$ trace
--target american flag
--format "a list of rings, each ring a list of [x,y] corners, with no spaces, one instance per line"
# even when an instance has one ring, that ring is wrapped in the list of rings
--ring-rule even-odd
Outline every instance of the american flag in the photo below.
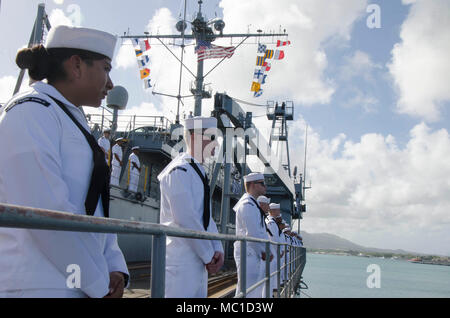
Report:
[[[198,54],[198,61],[201,61],[206,59],[225,58],[231,58],[234,54],[236,48],[234,47],[223,47],[214,45],[209,42],[205,41],[199,41],[197,47],[196,45],[195,53]]]

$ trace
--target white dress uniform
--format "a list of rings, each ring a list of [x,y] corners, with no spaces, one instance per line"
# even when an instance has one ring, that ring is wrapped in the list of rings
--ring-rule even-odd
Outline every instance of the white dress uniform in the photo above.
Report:
[[[139,170],[134,167],[133,162],[140,168],[141,167],[140,162],[138,157],[135,153],[131,153],[129,157],[129,162],[130,176],[128,190],[133,192],[137,192],[138,188],[140,174]]]
[[[279,234],[279,230],[278,226],[275,221],[275,219],[273,216],[269,215],[266,219],[266,223],[268,228],[272,234],[273,235],[269,235],[269,239],[273,242],[278,243],[284,243],[284,239],[283,241],[282,238]],[[277,269],[277,247],[276,245],[272,245],[272,254],[274,255],[274,259],[271,263],[270,272],[272,273],[276,271]],[[277,288],[277,275],[275,275],[271,277],[271,292],[272,290]],[[284,252],[283,246],[280,246],[280,253]],[[280,258],[280,267],[283,265],[282,260],[282,258]],[[281,276],[280,277],[280,284],[282,283]],[[263,294],[263,297],[265,297],[265,294]]]
[[[206,231],[203,224],[204,186],[200,177],[188,162],[192,158],[189,154],[183,153],[173,160],[158,176],[160,182],[161,200],[160,223],[164,225],[200,231]],[[208,275],[205,265],[211,262],[215,252],[224,252],[220,241],[203,240],[172,237],[167,237],[166,252],[166,273],[165,298],[207,298],[207,289]],[[207,232],[218,233],[216,225],[211,216]],[[205,171],[199,162],[193,159],[201,171],[205,176]]]
[[[289,274],[290,275],[289,271],[290,267],[289,263],[290,261],[290,247],[292,244],[290,237],[284,233],[283,234],[285,243],[288,243],[287,250],[285,257],[287,266],[287,272],[286,270],[287,276],[283,278],[286,280],[289,280],[290,278]]]
[[[75,214],[85,215],[85,199],[88,192],[93,166],[92,150],[81,131],[55,102],[48,95],[63,102],[79,123],[89,131],[89,127],[83,113],[82,109],[75,106],[62,96],[54,87],[42,82],[35,82],[29,92],[16,95],[0,112],[0,142],[0,202],[9,204],[62,211]],[[117,244],[117,236],[113,234],[31,230],[25,229],[12,229],[0,227],[0,296],[35,297],[103,297],[109,293],[109,273],[115,271],[128,273],[124,257]],[[67,287],[66,280],[71,273],[66,271],[71,264],[77,264],[81,270],[81,289],[71,289]],[[94,215],[103,218],[103,208],[100,199]]]
[[[250,194],[245,193],[234,207],[233,209],[236,213],[236,236],[245,236],[269,240],[265,225],[261,225],[261,215],[259,210],[251,198],[252,198],[256,201]],[[246,286],[248,288],[264,278],[263,271],[261,268],[265,264],[262,260],[262,253],[265,253],[265,243],[247,242],[247,251]],[[234,244],[234,257],[236,264],[238,276],[236,295],[241,292],[240,289],[240,265],[241,261],[240,248],[241,242],[237,240]],[[261,286],[247,294],[247,297],[252,298],[260,298],[262,294],[263,286]]]
[[[109,139],[108,139],[104,136],[102,136],[102,137],[98,139],[98,143],[101,148],[105,151],[105,159],[108,164],[109,162],[109,157],[108,155],[110,151],[110,147],[111,148]]]
[[[289,246],[285,247],[284,245],[283,247],[283,251],[286,251],[281,260],[281,262],[282,266],[287,265],[286,270],[287,271],[288,271],[289,253]],[[283,232],[280,236],[280,241],[283,243],[289,243],[287,239],[287,237]],[[285,269],[283,269],[281,275],[281,277],[282,281],[288,280],[287,279],[285,273]]]
[[[121,146],[117,144],[115,144],[112,149],[112,166],[111,179],[110,184],[115,186],[119,186],[120,182],[120,176],[122,167],[121,166],[119,162],[115,157],[116,154],[121,161],[122,161],[123,154]]]

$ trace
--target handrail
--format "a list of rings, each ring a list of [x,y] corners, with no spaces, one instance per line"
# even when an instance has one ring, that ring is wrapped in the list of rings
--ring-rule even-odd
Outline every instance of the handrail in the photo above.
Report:
[[[50,210],[26,207],[0,203],[0,227],[66,231],[84,232],[107,233],[136,234],[153,235],[152,264],[152,297],[163,298],[165,285],[164,277],[165,273],[165,245],[167,236],[201,239],[228,241],[240,241],[244,246],[246,242],[253,242],[266,243],[266,251],[270,249],[270,245],[284,246],[285,252],[288,248],[291,251],[296,248],[286,243],[278,243],[266,240],[250,237],[211,233],[178,228],[152,223],[122,220],[88,216]],[[285,264],[282,266],[277,265],[277,270],[269,275],[272,276],[284,269],[286,276],[287,272],[287,267],[299,260],[297,256],[293,261],[291,256],[291,260],[285,259]],[[252,286],[246,288],[245,294],[253,290],[263,283],[267,283],[269,277],[263,279]],[[244,260],[241,270],[241,277],[246,277]],[[241,249],[241,260],[246,257],[245,248]],[[236,297],[244,297],[244,293],[240,292]],[[267,257],[266,264],[271,264]]]

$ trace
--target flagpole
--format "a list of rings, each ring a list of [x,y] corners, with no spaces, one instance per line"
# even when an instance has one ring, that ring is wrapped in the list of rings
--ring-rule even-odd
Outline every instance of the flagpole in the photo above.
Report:
[[[203,95],[202,97],[203,89],[203,85],[204,79],[203,75],[204,67],[204,61],[202,60],[198,61],[197,72],[196,82],[195,101],[195,105],[194,116],[201,116],[202,107],[202,103]]]
[[[181,93],[182,78],[183,68],[184,51],[185,45],[185,29],[183,26],[181,37],[182,35],[182,40],[181,51],[182,49],[181,55],[180,72],[179,85],[179,89],[177,98],[178,100],[177,111],[176,120],[176,124],[180,124],[180,113]],[[184,14],[183,25],[184,26],[186,19],[186,5],[187,7],[186,1],[188,0],[185,0]]]
[[[195,98],[195,103],[194,116],[201,116],[202,110],[203,88],[204,76],[203,78],[204,70],[204,59],[198,61],[197,66],[196,89],[195,94],[194,92]],[[199,20],[200,24],[204,24],[205,22],[202,15],[201,10],[202,0],[199,1],[199,11],[197,15],[197,19]],[[196,33],[196,37],[197,45],[201,40],[206,40],[202,33]]]

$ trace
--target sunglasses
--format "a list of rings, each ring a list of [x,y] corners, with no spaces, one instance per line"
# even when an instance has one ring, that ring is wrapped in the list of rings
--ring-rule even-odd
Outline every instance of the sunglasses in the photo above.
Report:
[[[197,133],[195,134],[203,136],[203,140],[214,141],[216,140],[216,136],[215,134],[201,133]]]
[[[266,187],[266,184],[263,182],[255,182],[255,184],[259,184],[263,186],[264,187]]]
[[[205,140],[209,140],[214,141],[216,140],[216,136],[212,134],[211,135],[205,134],[203,136],[208,139]]]

